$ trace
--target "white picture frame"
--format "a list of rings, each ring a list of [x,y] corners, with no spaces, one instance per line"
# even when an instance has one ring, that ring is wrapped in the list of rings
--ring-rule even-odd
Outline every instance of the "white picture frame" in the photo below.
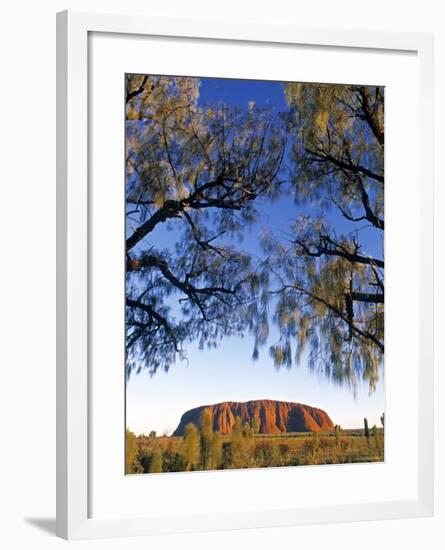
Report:
[[[300,524],[427,516],[433,513],[433,199],[433,165],[432,156],[433,94],[432,75],[433,43],[431,35],[423,34],[300,28],[290,25],[266,25],[240,22],[236,25],[214,20],[157,18],[72,12],[63,12],[57,15],[57,534],[67,539],[138,535],[238,528],[295,525]],[[89,450],[94,436],[89,428],[91,338],[89,331],[91,293],[90,288],[91,266],[90,245],[89,134],[90,117],[89,104],[89,37],[92,33],[106,33],[119,39],[122,35],[140,36],[180,37],[203,41],[212,40],[251,44],[281,44],[355,50],[359,56],[361,51],[395,52],[415,54],[418,68],[418,152],[422,175],[416,183],[422,191],[417,205],[419,218],[418,259],[414,267],[418,276],[417,294],[423,289],[417,315],[419,345],[415,361],[419,368],[416,382],[417,402],[416,498],[318,506],[251,509],[234,509],[226,513],[205,511],[182,516],[168,514],[146,517],[95,517],[91,512],[91,462]],[[249,472],[237,472],[239,477]]]

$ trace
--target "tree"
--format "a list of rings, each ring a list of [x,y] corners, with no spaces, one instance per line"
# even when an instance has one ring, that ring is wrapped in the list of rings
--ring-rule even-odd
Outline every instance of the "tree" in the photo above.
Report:
[[[354,387],[359,376],[367,380],[371,391],[375,388],[383,362],[384,344],[384,271],[383,248],[384,214],[384,93],[382,87],[310,84],[287,84],[286,97],[290,107],[289,130],[293,137],[291,156],[293,163],[292,183],[297,207],[305,207],[305,212],[294,221],[288,243],[280,242],[272,236],[264,238],[264,248],[270,255],[264,268],[275,276],[276,322],[280,332],[280,340],[269,349],[277,366],[299,363],[303,354],[307,354],[309,366],[324,373],[335,382],[348,384]]]
[[[161,473],[162,471],[163,458],[162,453],[162,449],[158,446],[154,451],[151,460],[149,468],[149,473]]]
[[[377,451],[380,452],[380,440],[378,430],[376,425],[374,425],[372,429],[372,435],[374,439],[375,445]]]
[[[182,446],[182,453],[184,457],[186,464],[186,469],[191,470],[195,468],[199,463],[200,459],[200,436],[198,431],[196,427],[193,423],[189,423],[185,428],[185,432],[183,441]]]
[[[366,417],[364,419],[364,433],[369,445],[370,432],[369,431],[368,421]]]
[[[134,433],[127,429],[126,431],[125,448],[125,474],[137,473],[138,467],[137,461],[138,449],[137,439]]]
[[[271,198],[278,192],[280,185],[280,169],[286,144],[283,129],[271,111],[255,107],[246,111],[230,108],[223,104],[215,104],[205,107],[198,107],[199,79],[127,75],[126,163],[127,240],[126,245],[127,373],[147,367],[152,374],[159,368],[168,369],[178,357],[185,358],[184,341],[198,340],[201,346],[216,345],[223,336],[242,333],[250,326],[257,292],[266,274],[260,275],[252,264],[252,258],[233,245],[234,240],[241,240],[244,229],[257,218],[256,201],[260,198]],[[174,230],[178,237],[162,246],[153,244],[166,227]]]
[[[220,468],[222,461],[222,437],[220,432],[215,432],[212,439],[210,456],[211,458],[211,468],[216,469]]]
[[[342,430],[340,425],[335,425],[334,431],[336,443],[337,448],[338,446],[339,448],[341,444],[341,440]]]
[[[231,466],[234,468],[240,468],[244,467],[245,463],[244,444],[243,429],[243,425],[242,418],[236,415],[234,425],[232,426],[231,441]]]
[[[252,419],[252,430],[254,434],[258,434],[260,429],[260,423],[259,418],[258,416],[254,416]]]
[[[255,444],[254,437],[254,432],[247,422],[243,422],[241,416],[236,416],[234,424],[232,427],[231,442],[232,468],[242,468],[249,467],[252,462]]]
[[[247,467],[251,466],[252,461],[255,447],[254,431],[248,423],[249,422],[244,422],[243,427],[244,449],[243,451],[244,455],[244,462]]]
[[[127,75],[126,170],[127,234],[126,244],[127,374],[146,367],[153,374],[159,367],[168,370],[177,358],[186,359],[186,341],[198,341],[200,346],[216,346],[223,337],[252,331],[255,337],[254,359],[269,339],[270,311],[279,330],[279,339],[268,349],[276,367],[299,364],[303,355],[312,369],[323,372],[334,382],[355,387],[360,377],[369,383],[370,392],[375,389],[383,365],[384,343],[384,269],[383,246],[384,216],[384,90],[380,87],[348,85],[288,84],[285,89],[289,112],[287,120],[267,108],[236,109],[220,103],[198,105],[200,79]],[[293,194],[298,212],[287,241],[268,233],[261,238],[265,258],[257,260],[239,246],[245,229],[258,218],[258,204],[272,200],[284,192]],[[174,230],[168,238],[166,229]]]
[[[201,463],[202,469],[206,470],[211,469],[212,465],[212,444],[213,438],[212,415],[208,409],[204,409],[201,416],[200,421],[200,441],[201,459]]]
[[[251,440],[252,440],[254,436],[254,432],[250,425],[246,422],[244,422],[243,425],[243,435],[246,439]]]

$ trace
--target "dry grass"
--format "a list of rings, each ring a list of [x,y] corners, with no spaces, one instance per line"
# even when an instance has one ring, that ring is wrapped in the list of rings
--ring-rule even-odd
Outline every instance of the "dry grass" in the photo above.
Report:
[[[379,462],[384,461],[384,440],[383,429],[378,429],[376,435],[366,438],[363,430],[344,430],[336,436],[333,432],[323,433],[293,433],[273,435],[258,434],[246,445],[242,463],[234,465],[231,458],[231,436],[223,436],[223,458],[217,469],[274,467],[287,466]],[[185,471],[181,453],[183,437],[154,437],[140,436],[136,439],[138,450],[138,459],[129,473],[142,473],[150,471],[150,461],[155,449],[161,449],[163,458],[162,472]]]

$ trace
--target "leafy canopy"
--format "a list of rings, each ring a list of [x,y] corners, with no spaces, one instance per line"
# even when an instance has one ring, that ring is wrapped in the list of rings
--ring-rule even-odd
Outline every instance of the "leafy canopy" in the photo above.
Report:
[[[206,107],[198,106],[199,84],[198,79],[157,77],[130,75],[127,80],[127,215],[129,230],[126,244],[127,256],[127,332],[128,372],[145,367],[154,372],[160,367],[168,369],[178,356],[185,358],[184,341],[198,340],[201,346],[214,345],[224,336],[243,333],[250,323],[248,305],[254,302],[262,277],[253,266],[251,256],[233,243],[242,240],[244,229],[257,218],[256,201],[261,198],[273,198],[280,188],[279,171],[283,156],[285,139],[282,129],[269,111],[253,108],[246,111],[230,109],[225,104],[213,104]],[[168,246],[160,247],[158,238],[163,225],[174,231],[177,239]]]
[[[268,348],[276,367],[297,365],[305,354],[311,368],[323,372],[334,381],[355,386],[359,376],[367,380],[372,391],[378,379],[384,351],[384,271],[383,248],[384,214],[384,93],[381,87],[309,84],[289,84],[284,88],[289,110],[286,116],[278,116],[273,110],[258,108],[252,101],[246,110],[220,103],[198,104],[200,79],[127,75],[126,165],[127,235],[127,373],[146,368],[153,374],[159,367],[168,370],[178,357],[186,359],[186,341],[198,341],[200,346],[215,346],[223,337],[251,331],[255,338],[254,358],[270,338],[270,322],[277,326],[280,339]],[[244,232],[259,218],[258,204],[266,205],[284,193],[290,194],[295,203],[295,216],[287,237],[269,232],[262,236],[262,258],[256,258],[242,248]]]
[[[384,351],[384,275],[383,246],[384,216],[384,148],[383,89],[378,87],[308,84],[289,84],[286,88],[286,96],[290,109],[289,130],[293,136],[292,151],[292,179],[295,202],[305,208],[305,214],[298,217],[293,224],[288,242],[279,241],[274,235],[266,235],[263,248],[270,254],[266,266],[275,274],[277,299],[275,317],[280,333],[280,341],[269,350],[277,366],[298,363],[306,350],[309,364],[313,369],[320,370],[337,383],[347,383],[354,387],[359,376],[369,381],[371,391],[377,382]],[[369,252],[369,243],[380,243],[374,254]]]

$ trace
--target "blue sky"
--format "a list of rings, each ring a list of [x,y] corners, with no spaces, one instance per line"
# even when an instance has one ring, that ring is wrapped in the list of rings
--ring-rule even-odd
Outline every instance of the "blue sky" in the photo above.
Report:
[[[242,338],[236,337],[226,338],[217,349],[200,351],[196,343],[187,346],[187,361],[178,361],[167,373],[158,371],[152,378],[144,370],[138,375],[133,374],[127,384],[127,427],[137,433],[147,433],[152,430],[162,433],[176,428],[182,414],[187,410],[196,406],[224,401],[245,401],[253,399],[273,399],[300,402],[325,409],[333,421],[345,427],[361,427],[365,416],[371,425],[377,424],[384,409],[384,388],[382,379],[373,394],[369,396],[367,383],[358,386],[355,398],[349,388],[336,386],[323,377],[310,372],[303,361],[301,367],[277,370],[267,352],[268,346],[261,350],[259,360],[252,362],[253,338],[249,334]],[[286,111],[282,83],[275,82],[209,79],[202,79],[199,102],[206,103],[215,100],[247,108],[249,100],[260,106],[268,104],[278,111]],[[297,210],[290,197],[283,196],[274,203],[260,206],[261,215],[259,220],[247,230],[243,246],[250,253],[259,253],[259,234],[266,227],[284,238],[292,220],[303,210]],[[331,221],[339,233],[359,229],[361,239],[370,254],[381,254],[382,242],[376,241],[374,235],[358,224],[351,224],[332,212]],[[159,247],[171,245],[174,232],[168,231],[165,224],[150,234],[152,244]],[[270,345],[276,337],[276,331],[272,331]]]

